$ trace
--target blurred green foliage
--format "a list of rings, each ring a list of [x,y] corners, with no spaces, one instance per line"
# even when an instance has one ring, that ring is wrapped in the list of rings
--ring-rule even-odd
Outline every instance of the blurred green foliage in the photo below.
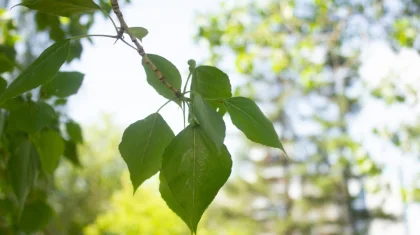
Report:
[[[63,164],[70,168],[66,161],[61,158],[61,154],[71,161],[75,167],[80,167],[79,150],[83,144],[83,133],[79,125],[67,115],[65,105],[69,97],[78,90],[84,75],[78,74],[72,74],[79,77],[78,84],[73,84],[71,89],[61,90],[60,84],[54,84],[47,89],[36,89],[2,103],[0,113],[0,234],[30,234],[40,231],[47,233],[47,225],[67,204],[57,206],[52,199],[67,192],[66,196],[72,198],[76,195],[76,191],[57,190],[67,179],[63,181],[56,181],[56,175],[51,174],[57,166]],[[18,7],[11,9],[10,1],[1,1],[0,10],[0,93],[4,92],[7,85],[11,83],[23,69],[35,60],[43,49],[52,43],[70,37],[88,33],[95,20],[95,14],[80,15],[67,18],[48,15],[38,12],[30,12],[26,8]],[[98,214],[99,206],[83,215],[91,219],[82,219],[66,218],[70,221],[62,221],[56,224],[63,231],[70,232],[69,223],[75,224],[77,229],[92,221],[92,216]],[[66,59],[68,63],[80,58],[83,49],[81,40],[70,42],[71,52]],[[109,1],[101,0],[100,4],[110,11]],[[50,143],[54,143],[54,152],[50,151]],[[42,168],[39,160],[50,159],[42,162]],[[104,197],[108,194],[103,189]],[[43,67],[44,75],[47,70]],[[52,92],[47,95],[46,91]],[[93,209],[95,204],[91,203]],[[114,181],[110,180],[109,185]],[[71,206],[77,205],[80,201]]]
[[[131,235],[139,234],[162,235],[180,235],[189,234],[189,229],[176,214],[171,211],[162,199],[158,190],[158,180],[155,176],[137,190],[134,196],[132,186],[129,177],[128,172],[125,172],[121,178],[122,189],[114,193],[110,201],[110,205],[105,213],[100,214],[96,219],[94,223],[86,227],[84,231],[86,235],[122,234]],[[218,203],[225,204],[226,202],[216,199],[216,205],[211,205],[209,210],[205,215],[199,229],[199,234],[207,235],[216,234],[230,235],[241,234],[247,235],[255,234],[255,225],[247,218],[241,219],[238,215],[234,216],[226,214],[229,211],[223,207],[226,205],[218,205]]]
[[[251,96],[271,112],[271,117],[281,134],[281,140],[293,160],[287,162],[284,155],[256,147],[251,147],[248,154],[244,149],[243,163],[253,166],[254,180],[245,182],[240,191],[236,190],[231,197],[243,200],[243,205],[253,203],[251,215],[259,224],[258,229],[259,233],[289,234],[366,234],[372,221],[395,220],[398,216],[384,212],[381,207],[369,208],[365,198],[372,197],[384,203],[391,192],[383,170],[384,162],[371,156],[369,147],[364,141],[370,137],[360,139],[351,134],[357,119],[368,99],[379,99],[388,105],[405,104],[410,92],[401,92],[397,77],[382,83],[374,90],[365,85],[370,82],[362,79],[360,71],[363,60],[362,54],[373,41],[384,41],[396,51],[409,47],[413,50],[419,50],[419,33],[418,14],[420,7],[417,1],[343,1],[337,0],[311,1],[286,0],[282,1],[263,1],[223,2],[218,11],[200,15],[196,39],[207,44],[211,55],[209,59],[212,63],[229,68],[234,67],[236,71],[242,74],[237,81],[236,95]],[[403,127],[384,136],[373,136],[385,140],[389,146],[394,144],[407,153],[418,154],[418,121],[417,126]],[[255,149],[259,153],[257,161],[253,155]],[[231,187],[236,189],[235,182]],[[401,135],[404,139],[402,146]]]

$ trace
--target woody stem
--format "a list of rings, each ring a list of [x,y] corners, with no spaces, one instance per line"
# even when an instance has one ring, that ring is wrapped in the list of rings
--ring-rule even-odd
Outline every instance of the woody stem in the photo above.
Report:
[[[143,62],[147,64],[156,74],[158,78],[167,88],[171,90],[174,94],[178,98],[182,96],[181,92],[179,91],[170,84],[162,73],[153,63],[148,57],[144,49],[140,44],[137,39],[132,33],[125,20],[119,6],[118,1],[119,0],[110,0],[111,2],[112,8],[120,23],[121,27],[119,34],[119,36],[123,36],[122,35],[125,31],[129,36],[131,40],[135,45],[139,54],[143,59]]]

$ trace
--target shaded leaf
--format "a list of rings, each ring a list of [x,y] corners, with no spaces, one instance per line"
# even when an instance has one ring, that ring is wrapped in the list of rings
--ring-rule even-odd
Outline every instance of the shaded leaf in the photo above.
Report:
[[[7,38],[8,37],[7,34],[5,35],[3,35],[3,40],[6,39],[6,43],[4,40],[2,44],[0,44],[0,74],[6,72],[11,72],[15,66],[16,54],[15,48],[11,45],[8,45],[6,37]]]
[[[72,140],[76,143],[83,143],[83,137],[81,128],[79,124],[75,122],[71,121],[67,123],[66,124],[66,129],[69,136],[71,140]]]
[[[54,214],[53,210],[47,203],[43,201],[37,200],[26,205],[22,213],[22,216],[20,221],[19,226],[24,232],[29,233],[36,232],[42,229],[47,226],[49,222],[52,218]]]
[[[0,77],[0,96],[6,89],[7,85],[7,81],[2,77]]]
[[[22,105],[26,103],[26,101],[20,96],[13,98],[8,100],[1,104],[0,103],[0,107],[6,110],[10,111],[14,111],[20,108],[21,106]]]
[[[119,148],[122,157],[126,163],[129,169],[134,191],[146,180],[155,174],[161,169],[162,155],[165,149],[174,137],[174,134],[160,114],[154,113],[145,118],[130,125],[124,132]]]
[[[5,118],[5,114],[0,108],[0,140],[1,138],[1,137],[3,134],[5,126],[6,116]]]
[[[223,186],[229,177],[231,172],[232,162],[231,157],[226,147],[223,147],[219,154],[213,143],[199,126],[194,127],[190,125],[175,137],[163,154],[160,190],[162,197],[168,205],[188,226],[192,232],[196,233],[198,224],[205,210],[213,200],[222,186]]]
[[[26,140],[20,144],[15,152],[10,159],[8,167],[9,180],[13,190],[21,206],[23,205],[27,197],[33,186],[37,176],[38,172],[38,157],[36,151],[34,147],[29,140]]]
[[[167,82],[169,82],[175,89],[180,90],[182,81],[180,73],[176,67],[169,61],[161,56],[152,54],[148,54],[148,57],[152,62],[166,78]],[[143,66],[145,70],[147,77],[148,82],[159,94],[168,99],[172,99],[176,97],[175,96],[172,91],[165,86],[159,79],[155,72],[143,60]]]
[[[74,165],[79,166],[81,166],[77,149],[77,146],[75,142],[71,141],[65,141],[65,144],[64,157],[71,161]]]
[[[148,30],[142,27],[132,27],[131,26],[130,31],[135,37],[141,41],[142,41],[142,40],[146,35],[147,37],[148,31]]]
[[[44,13],[59,16],[63,16],[68,17],[72,15],[92,12],[96,10],[100,10],[99,6],[95,4],[92,0],[28,0],[18,4],[27,7],[31,9],[40,11]]]
[[[25,103],[21,105],[16,109],[11,112],[9,120],[9,129],[14,130],[19,130],[24,131],[28,133],[33,133],[41,130],[52,123],[57,117],[55,112],[53,108],[49,105],[43,102],[39,102],[35,103],[31,102],[29,103]]]
[[[245,134],[247,138],[255,142],[272,147],[278,148],[285,151],[281,143],[272,123],[270,121],[262,112],[255,102],[247,98],[243,97],[234,97],[223,101],[231,117],[233,124]]]
[[[41,163],[42,167],[45,172],[50,174],[53,173],[57,166],[60,158],[63,155],[65,146],[62,138],[56,131],[49,129],[50,130],[43,131],[35,134],[32,139],[33,143],[37,150]]]
[[[199,94],[195,94],[193,100],[193,110],[194,114],[200,125],[209,137],[215,144],[218,150],[220,151],[223,145],[224,140],[226,132],[225,124],[221,116],[204,100],[202,98]]]
[[[6,119],[4,114],[2,110],[0,110],[0,137],[2,136],[5,124],[5,119]],[[5,79],[1,77],[0,78],[0,94],[6,89],[7,83]]]
[[[9,72],[13,70],[15,66],[14,60],[13,62],[8,56],[4,54],[0,54],[0,73]]]
[[[0,210],[3,214],[0,215],[0,217],[1,219],[1,216],[5,216],[9,214],[13,213],[14,206],[12,201],[8,199],[0,199]]]
[[[6,90],[0,97],[0,103],[2,103],[6,100],[12,98],[46,83],[52,80],[59,69],[65,61],[67,57],[69,50],[69,44],[70,40],[63,40],[65,41],[58,42],[54,44],[48,48],[27,68],[12,82]]]
[[[42,87],[43,95],[45,97],[55,96],[57,97],[64,98],[77,93],[82,84],[84,78],[84,74],[77,72],[58,72],[53,79]]]

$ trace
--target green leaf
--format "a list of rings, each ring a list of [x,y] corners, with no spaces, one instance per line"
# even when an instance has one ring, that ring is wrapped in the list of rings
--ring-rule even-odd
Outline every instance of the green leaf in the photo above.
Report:
[[[90,0],[28,0],[18,4],[29,8],[34,10],[38,10],[44,13],[58,16],[62,16],[69,17],[72,15],[92,12],[96,10],[100,10],[100,7]]]
[[[13,71],[14,67],[15,67],[15,63],[5,54],[0,54],[0,73],[8,72]]]
[[[72,141],[65,141],[65,144],[64,157],[71,161],[74,165],[78,166],[82,166],[80,162],[76,143]]]
[[[45,172],[50,174],[53,173],[57,166],[60,158],[63,155],[65,147],[64,142],[60,135],[56,131],[49,129],[50,130],[43,131],[35,134],[32,139],[33,143],[37,150],[41,163],[42,167]]]
[[[6,114],[0,109],[0,140],[1,138],[1,137],[3,134],[5,127],[6,118]]]
[[[20,108],[21,106],[22,105],[26,103],[26,101],[22,98],[24,97],[19,96],[8,100],[1,104],[0,103],[0,108],[2,108],[11,112],[16,110]]]
[[[53,108],[49,105],[43,102],[39,102],[35,103],[31,102],[22,104],[16,109],[11,112],[9,120],[9,129],[14,130],[19,130],[24,131],[28,133],[33,133],[41,130],[52,123],[57,117],[55,112]]]
[[[0,217],[3,216],[3,217],[13,213],[14,205],[14,203],[9,199],[0,199],[0,211],[2,211],[2,215]]]
[[[173,211],[186,223],[193,233],[196,233],[198,224],[204,212],[213,200],[222,186],[223,186],[229,177],[231,172],[232,162],[230,155],[225,145],[219,154],[214,144],[208,137],[200,126],[194,127],[190,125],[174,138],[163,154],[162,167],[160,178],[161,179],[160,190],[162,197]]]
[[[182,81],[180,73],[176,67],[169,61],[161,56],[152,54],[148,54],[148,57],[164,76],[166,78],[167,82],[171,84],[175,89],[180,90]],[[145,70],[147,77],[148,82],[159,94],[168,99],[172,99],[175,98],[174,93],[163,84],[159,79],[155,72],[143,60],[143,66]]]
[[[226,129],[225,124],[221,116],[204,100],[202,98],[199,94],[195,94],[193,98],[193,110],[194,114],[200,125],[209,137],[215,144],[218,150],[220,151],[223,145]]]
[[[53,79],[42,87],[43,96],[46,97],[55,96],[60,98],[64,98],[72,95],[77,93],[82,84],[84,78],[84,74],[77,72],[58,72]]]
[[[68,100],[64,98],[60,99],[56,99],[54,102],[54,105],[57,106],[61,106],[66,105]]]
[[[75,122],[71,121],[67,123],[66,124],[66,129],[69,136],[71,140],[72,140],[76,143],[78,143],[82,144],[83,142],[83,137],[81,128],[79,124]]]
[[[232,97],[231,84],[228,75],[219,69],[215,67],[209,66],[199,66],[194,69],[192,77],[191,87],[191,91],[199,92],[204,99],[219,99],[228,98]],[[208,100],[209,104],[215,109],[221,109],[223,106],[222,102],[214,100]],[[221,112],[222,116],[226,113]]]
[[[129,28],[131,33],[137,38],[138,38],[141,42],[143,38],[148,35],[148,30],[142,27],[133,27]]]
[[[4,130],[5,124],[4,126],[5,122],[5,118],[6,119],[5,115],[1,109],[0,112],[0,138],[2,135]],[[5,79],[1,77],[0,78],[0,94],[6,89],[7,83]]]
[[[278,148],[285,151],[281,143],[272,123],[269,120],[262,112],[255,102],[247,98],[243,97],[234,97],[223,101],[231,117],[233,124],[245,134],[247,138],[255,142],[272,147]]]
[[[0,96],[6,89],[7,85],[7,81],[2,77],[0,77]]]
[[[59,69],[65,61],[67,57],[69,50],[69,44],[70,40],[63,40],[65,41],[58,42],[54,44],[48,48],[26,69],[12,82],[6,90],[0,97],[0,103],[2,103],[6,100],[14,97],[24,93],[48,82],[52,80]]]
[[[26,205],[22,213],[21,219],[19,223],[19,227],[26,233],[31,233],[39,231],[48,225],[49,221],[53,218],[54,213],[53,209],[44,201],[37,200]]]
[[[6,45],[9,44],[15,44],[13,43],[7,42],[8,40],[7,38],[11,39],[10,35],[7,34],[8,30],[6,29],[11,26],[6,26],[9,24],[5,23],[7,24],[3,24],[6,28],[2,28],[7,30],[3,32],[3,41],[1,45],[0,43],[0,74],[6,72],[12,72],[16,64],[15,59],[16,61],[16,53],[15,49],[13,45]],[[2,22],[6,22],[8,21],[4,21]]]
[[[217,111],[219,115],[224,116],[225,115],[227,111],[226,106],[222,104],[223,105],[220,105],[217,110]]]
[[[119,146],[119,150],[130,171],[130,175],[133,186],[135,192],[138,187],[146,180],[155,174],[161,169],[162,155],[165,149],[174,137],[175,136],[171,129],[159,113],[153,113],[146,118],[130,125],[125,131],[123,135],[122,140]]]
[[[35,182],[38,172],[38,157],[36,151],[34,147],[29,140],[26,140],[20,144],[14,154],[11,156],[8,167],[9,180],[11,185],[14,192],[17,197],[19,204],[22,206],[24,203]]]
[[[209,66],[199,66],[195,68],[193,73],[191,86],[191,90],[197,92],[201,94],[203,98],[209,98],[213,99],[220,98],[228,98],[232,97],[231,86],[229,78],[227,74],[215,67]]]

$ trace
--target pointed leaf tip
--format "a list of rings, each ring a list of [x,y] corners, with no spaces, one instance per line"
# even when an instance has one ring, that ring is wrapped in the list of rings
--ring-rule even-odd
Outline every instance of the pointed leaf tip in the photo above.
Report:
[[[177,214],[187,225],[194,234],[196,234],[198,224],[204,212],[214,199],[221,187],[225,184],[231,173],[232,162],[231,157],[225,145],[219,154],[214,144],[204,132],[200,126],[194,126],[190,125],[175,137],[163,154],[162,165],[162,169],[160,173],[160,192],[162,197],[166,202],[169,208]]]
[[[148,35],[148,30],[146,28],[140,27],[132,27],[130,28],[129,28],[131,33],[138,39],[139,39],[141,42],[143,38]]]
[[[154,113],[142,120],[140,120],[130,125],[124,132],[119,148],[121,155],[128,167],[133,187],[133,195],[139,186],[146,180],[158,172],[161,168],[162,156],[165,149],[174,137],[174,134],[169,126],[159,113]]]
[[[70,44],[70,40],[69,39],[55,43],[41,53],[41,55],[28,67],[14,80],[0,96],[0,103],[2,103],[6,100],[15,97],[46,83],[50,82],[63,64],[66,60],[69,52]]]
[[[250,99],[243,97],[235,97],[224,100],[225,107],[229,113],[232,120],[233,124],[245,134],[247,138],[257,143],[272,147],[281,149],[282,151],[286,153],[281,143],[272,123],[263,113],[260,109],[255,102]]]

